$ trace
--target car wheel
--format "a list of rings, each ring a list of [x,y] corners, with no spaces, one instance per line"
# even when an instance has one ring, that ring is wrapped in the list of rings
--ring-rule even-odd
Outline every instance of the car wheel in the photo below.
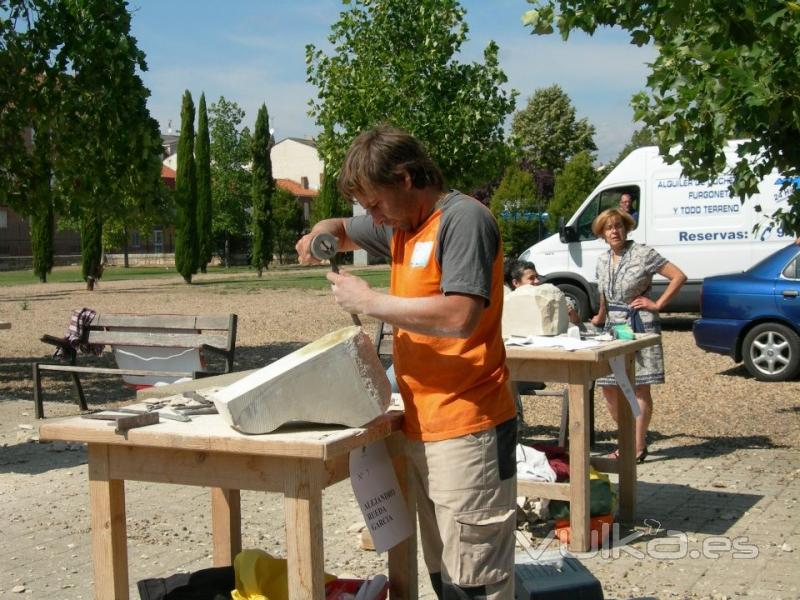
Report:
[[[575,299],[578,309],[580,315],[581,321],[588,321],[592,316],[591,309],[588,296],[582,289],[574,285],[568,284],[559,284],[557,287],[567,296]]]
[[[797,373],[800,366],[800,338],[795,331],[784,325],[776,323],[762,323],[750,330],[744,338],[742,351],[745,367],[757,379],[763,381],[783,381],[793,378]]]

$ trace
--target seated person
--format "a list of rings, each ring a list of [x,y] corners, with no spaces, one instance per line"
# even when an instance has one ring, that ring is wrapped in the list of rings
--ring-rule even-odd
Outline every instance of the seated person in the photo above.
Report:
[[[524,285],[539,285],[541,282],[538,276],[535,265],[529,261],[511,260],[506,263],[505,270],[504,281],[510,292]],[[530,394],[534,391],[543,389],[547,386],[542,382],[517,382],[517,386],[518,394]]]
[[[638,226],[638,212],[633,207],[633,199],[631,194],[627,193],[623,193],[620,197],[619,206],[619,210],[623,211],[629,214],[633,218],[635,226]]]
[[[507,287],[512,291],[523,285],[539,285],[541,282],[533,262],[525,261],[513,260],[506,263],[504,279]]]

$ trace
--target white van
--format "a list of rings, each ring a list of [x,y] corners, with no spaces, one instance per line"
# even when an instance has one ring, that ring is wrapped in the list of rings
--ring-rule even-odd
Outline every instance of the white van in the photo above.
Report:
[[[618,206],[621,193],[631,193],[633,200],[632,213],[638,212],[637,226],[627,238],[652,247],[686,273],[688,281],[669,306],[669,311],[694,312],[699,310],[700,290],[704,277],[723,273],[741,271],[786,244],[790,239],[779,226],[770,224],[770,217],[779,206],[788,209],[787,198],[792,188],[781,190],[784,179],[775,172],[760,183],[759,192],[742,204],[739,199],[730,197],[728,190],[733,175],[725,174],[710,182],[702,183],[683,177],[679,163],[667,165],[659,155],[657,147],[643,147],[633,151],[598,185],[559,232],[530,247],[519,258],[533,262],[546,282],[555,284],[567,295],[576,299],[584,320],[598,311],[595,268],[598,255],[609,248],[604,241],[595,237],[591,230],[592,221],[603,210]],[[729,171],[738,159],[735,153],[737,142],[732,142],[725,148]],[[666,286],[666,279],[657,275],[653,282],[652,297],[657,298]]]

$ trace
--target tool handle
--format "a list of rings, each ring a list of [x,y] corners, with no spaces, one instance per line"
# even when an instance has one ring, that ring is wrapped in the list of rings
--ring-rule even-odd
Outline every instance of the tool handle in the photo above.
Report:
[[[332,256],[330,259],[331,271],[337,274],[339,273],[339,269],[335,260]],[[357,315],[351,313],[351,317],[353,322],[355,326],[361,327],[362,323]]]

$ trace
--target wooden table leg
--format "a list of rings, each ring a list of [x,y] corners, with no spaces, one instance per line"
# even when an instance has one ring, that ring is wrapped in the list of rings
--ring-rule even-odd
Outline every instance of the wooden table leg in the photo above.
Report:
[[[284,466],[284,501],[288,578],[289,600],[322,600],[324,596],[324,563],[321,502],[322,486],[321,463],[306,460],[287,460]]]
[[[637,478],[635,456],[636,456],[635,421],[629,403],[620,390],[619,395],[618,406],[619,484],[619,504],[618,515],[622,522],[632,522],[634,517]],[[626,359],[626,371],[633,386],[635,381],[635,354],[627,354]]]
[[[241,516],[240,491],[213,487],[211,491],[212,523],[213,555],[213,566],[226,566],[233,565],[233,559],[241,550]]]
[[[110,478],[110,464],[107,444],[88,444],[89,491],[91,524],[92,554],[95,582],[95,597],[99,600],[112,599],[119,600],[128,600],[129,593],[124,481]]]
[[[570,474],[570,550],[582,552],[589,550],[590,541],[589,532],[590,509],[589,504],[589,409],[588,394],[591,383],[583,366],[575,365],[570,367],[570,381],[578,381],[582,383],[570,383],[568,387],[569,401],[569,440]]]
[[[418,595],[416,520],[415,491],[412,479],[409,475],[409,464],[405,455],[405,438],[401,433],[396,433],[387,439],[387,446],[392,457],[398,483],[404,495],[408,509],[410,522],[413,533],[409,538],[388,550],[389,581],[390,585],[389,596],[390,600],[416,600]]]

